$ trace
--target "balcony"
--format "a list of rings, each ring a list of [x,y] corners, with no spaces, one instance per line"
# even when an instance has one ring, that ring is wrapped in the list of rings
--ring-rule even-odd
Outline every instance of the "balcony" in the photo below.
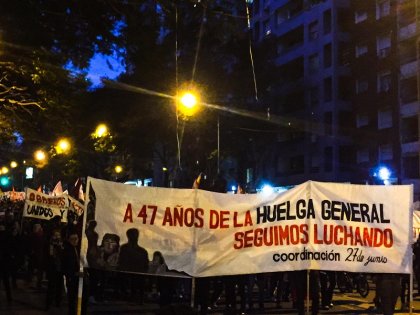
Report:
[[[416,101],[413,102],[401,105],[400,109],[400,113],[401,117],[408,117],[417,115],[417,114],[420,110],[420,103]]]
[[[399,39],[402,40],[408,39],[416,34],[416,23],[414,22],[410,24],[399,29]]]
[[[402,79],[411,77],[417,75],[418,67],[417,67],[419,62],[417,60],[401,65],[400,70],[401,77]]]
[[[402,144],[402,154],[415,153],[420,151],[420,145],[419,141],[413,141],[408,143]]]

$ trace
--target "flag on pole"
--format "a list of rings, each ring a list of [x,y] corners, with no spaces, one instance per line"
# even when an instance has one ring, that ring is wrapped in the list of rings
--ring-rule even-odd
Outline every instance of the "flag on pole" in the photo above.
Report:
[[[192,187],[194,189],[198,189],[200,185],[202,174],[201,172],[196,179],[194,181]]]
[[[83,191],[83,187],[82,180],[79,178],[78,178],[75,183],[73,188],[71,192],[71,196],[74,198],[84,201],[85,200]]]
[[[61,181],[58,181],[58,182],[54,188],[51,194],[51,195],[55,196],[63,194],[63,190]]]

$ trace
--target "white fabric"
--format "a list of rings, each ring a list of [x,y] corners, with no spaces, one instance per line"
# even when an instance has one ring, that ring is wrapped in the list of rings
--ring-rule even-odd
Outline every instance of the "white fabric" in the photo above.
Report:
[[[132,227],[140,230],[139,244],[148,251],[150,260],[154,251],[161,251],[170,270],[183,271],[195,277],[311,269],[380,273],[409,273],[412,268],[411,247],[413,219],[412,210],[412,185],[374,186],[316,182],[310,181],[282,193],[237,195],[216,193],[195,189],[183,189],[138,187],[89,178],[87,196],[96,200],[89,200],[86,204],[89,210],[89,202],[96,202],[95,217],[100,242],[106,232],[120,235],[120,245],[127,242],[125,232]],[[264,231],[277,231],[277,236],[271,245],[267,236],[264,243]],[[273,222],[263,222],[264,212],[270,207]],[[83,240],[82,255],[86,255],[87,240]],[[330,230],[336,235],[331,243]],[[173,218],[180,213],[180,222]],[[344,229],[350,236],[344,238]],[[371,239],[370,233],[379,237]]]

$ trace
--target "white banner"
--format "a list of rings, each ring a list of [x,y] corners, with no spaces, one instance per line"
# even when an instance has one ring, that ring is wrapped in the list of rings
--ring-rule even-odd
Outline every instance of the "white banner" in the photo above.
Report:
[[[409,273],[412,267],[412,256],[411,245],[413,220],[412,209],[412,186],[373,186],[314,182],[310,181],[295,187],[283,193],[237,195],[216,193],[195,189],[182,189],[138,187],[89,178],[88,183],[87,217],[96,221],[97,225],[93,225],[87,235],[97,235],[90,240],[91,253],[102,253],[100,257],[112,257],[112,264],[101,261],[99,265],[117,269],[122,257],[118,258],[120,245],[127,243],[126,232],[130,229],[138,229],[140,233],[138,244],[148,252],[149,260],[154,252],[161,251],[169,269],[185,272],[195,277],[313,269],[377,273]],[[82,242],[82,255],[89,257],[87,239]]]
[[[61,222],[67,222],[67,214],[69,206],[69,200],[67,195],[55,196],[51,196],[37,191],[29,188],[26,188],[26,194],[25,203],[23,213],[23,217],[37,218],[43,220],[49,220],[57,215],[61,217]]]

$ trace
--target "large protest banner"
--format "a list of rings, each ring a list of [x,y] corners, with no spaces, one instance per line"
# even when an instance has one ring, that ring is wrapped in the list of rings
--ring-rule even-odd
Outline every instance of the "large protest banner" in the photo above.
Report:
[[[118,252],[120,245],[127,242],[126,231],[135,228],[140,231],[139,244],[147,250],[150,259],[153,252],[161,251],[170,269],[184,272],[196,277],[312,269],[378,273],[410,273],[412,266],[411,242],[413,230],[412,197],[412,186],[374,186],[316,182],[310,181],[295,187],[283,193],[234,195],[210,192],[197,189],[183,189],[138,187],[89,178],[88,183],[86,216],[88,221],[96,220],[95,233],[101,246],[94,251],[99,252],[111,242],[114,246],[108,247],[107,257],[113,257],[114,264],[107,264],[118,270]],[[82,256],[86,257],[88,253],[88,242],[84,238],[82,246]]]
[[[67,216],[69,205],[69,200],[67,195],[53,196],[48,195],[29,188],[27,188],[26,191],[25,204],[24,206],[23,217],[37,218],[43,220],[49,220],[55,216],[61,216],[62,222],[67,222]]]

